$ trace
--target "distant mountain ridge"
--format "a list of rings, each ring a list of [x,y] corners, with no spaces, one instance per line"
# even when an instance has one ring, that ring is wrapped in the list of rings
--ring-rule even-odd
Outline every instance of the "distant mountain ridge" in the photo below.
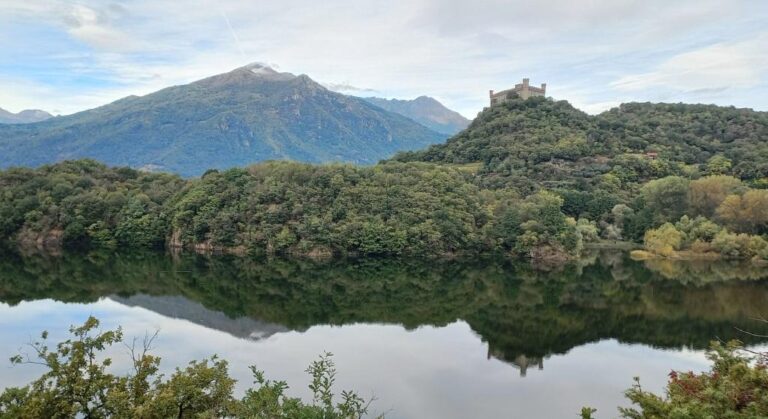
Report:
[[[33,124],[0,126],[0,168],[12,166],[37,166],[67,159],[92,158],[109,164],[175,172],[187,176],[201,175],[206,169],[223,169],[267,160],[286,159],[317,163],[338,161],[370,165],[401,150],[419,149],[444,140],[448,136],[434,131],[408,118],[373,105],[362,99],[331,92],[307,76],[280,72],[259,64],[252,64],[185,85],[170,87],[142,97],[130,96],[98,108]]]
[[[13,113],[4,109],[0,108],[0,124],[19,124],[40,122],[53,117],[53,115],[45,111],[36,109],[23,110],[17,113]]]
[[[435,99],[427,96],[421,96],[412,100],[386,99],[375,97],[366,97],[365,100],[388,111],[397,113],[407,117],[435,131],[449,135],[454,135],[467,127],[471,121],[455,111],[449,109]]]

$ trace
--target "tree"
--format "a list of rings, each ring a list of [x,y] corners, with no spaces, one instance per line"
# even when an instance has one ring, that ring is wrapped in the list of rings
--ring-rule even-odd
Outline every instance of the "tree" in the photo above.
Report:
[[[732,164],[731,160],[720,154],[717,154],[709,159],[706,164],[707,172],[712,175],[723,175],[729,172],[731,168]]]
[[[662,256],[671,256],[675,251],[679,249],[682,242],[682,235],[671,223],[666,223],[656,229],[649,230],[645,233],[644,242],[646,250]]]
[[[724,201],[727,196],[741,191],[744,187],[740,180],[730,176],[720,175],[715,175],[702,178],[690,182],[690,195],[689,195],[691,211],[694,215],[701,215],[709,218],[713,217],[718,206]]]
[[[650,209],[654,214],[656,221],[660,223],[679,219],[687,210],[688,206],[688,199],[689,181],[684,178],[676,176],[670,176],[659,179],[653,180],[645,184],[641,189],[641,194],[644,199],[646,207]]]
[[[687,215],[682,217],[675,225],[676,229],[683,235],[683,242],[680,247],[688,247],[696,241],[703,242],[711,242],[714,238],[723,228],[704,217],[689,218]]]
[[[624,204],[616,204],[611,211],[611,216],[613,219],[613,223],[609,225],[607,221],[603,221],[603,235],[606,239],[613,240],[622,240],[626,222],[634,215],[633,209]]]
[[[739,234],[735,233],[731,233],[724,229],[712,239],[712,247],[725,257],[736,259],[747,259],[751,258],[768,259],[768,242],[760,236],[754,236],[743,233]]]
[[[768,190],[750,190],[741,195],[729,195],[716,210],[717,216],[721,220],[734,230],[742,232],[760,233],[765,231],[768,226]]]

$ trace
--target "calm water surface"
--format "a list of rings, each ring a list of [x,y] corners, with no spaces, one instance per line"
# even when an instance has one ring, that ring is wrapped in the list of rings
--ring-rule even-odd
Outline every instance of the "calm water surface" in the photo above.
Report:
[[[128,339],[161,330],[153,352],[162,357],[165,371],[215,353],[227,359],[241,392],[252,382],[247,366],[255,364],[271,378],[289,381],[291,395],[308,397],[306,366],[324,350],[334,353],[338,371],[338,389],[355,389],[365,396],[376,396],[372,411],[390,418],[420,418],[575,417],[583,405],[597,407],[599,418],[616,417],[617,405],[626,405],[622,393],[638,375],[647,389],[661,390],[671,369],[699,371],[708,368],[703,350],[713,338],[740,338],[755,347],[764,347],[763,340],[740,333],[734,327],[767,333],[751,318],[768,315],[768,271],[747,266],[720,264],[645,264],[629,261],[622,253],[602,253],[557,272],[539,273],[527,265],[492,259],[467,262],[428,263],[406,260],[364,260],[321,262],[267,260],[154,253],[129,254],[107,253],[23,256],[7,252],[0,255],[0,359],[8,359],[43,330],[50,330],[53,342],[65,336],[65,329],[95,314],[107,329],[122,325]],[[41,373],[37,367],[0,365],[0,387],[23,385]],[[117,371],[129,371],[127,355],[122,348],[113,348]]]

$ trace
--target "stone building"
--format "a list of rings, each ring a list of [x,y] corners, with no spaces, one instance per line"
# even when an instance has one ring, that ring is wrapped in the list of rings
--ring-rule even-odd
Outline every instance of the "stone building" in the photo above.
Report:
[[[490,105],[492,106],[503,103],[512,98],[517,97],[524,99],[535,96],[545,96],[546,90],[546,83],[542,83],[540,87],[530,86],[528,78],[524,78],[522,83],[516,84],[514,88],[497,92],[490,90],[489,97],[490,95]]]

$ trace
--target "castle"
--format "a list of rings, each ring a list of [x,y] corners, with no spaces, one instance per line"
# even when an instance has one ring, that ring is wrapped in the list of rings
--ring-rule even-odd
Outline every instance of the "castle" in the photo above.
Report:
[[[516,84],[514,88],[495,93],[492,89],[489,93],[490,99],[490,106],[492,106],[503,103],[512,98],[517,97],[524,99],[535,96],[545,96],[546,90],[546,83],[542,83],[540,89],[539,87],[529,86],[529,78],[524,78],[522,84]]]

